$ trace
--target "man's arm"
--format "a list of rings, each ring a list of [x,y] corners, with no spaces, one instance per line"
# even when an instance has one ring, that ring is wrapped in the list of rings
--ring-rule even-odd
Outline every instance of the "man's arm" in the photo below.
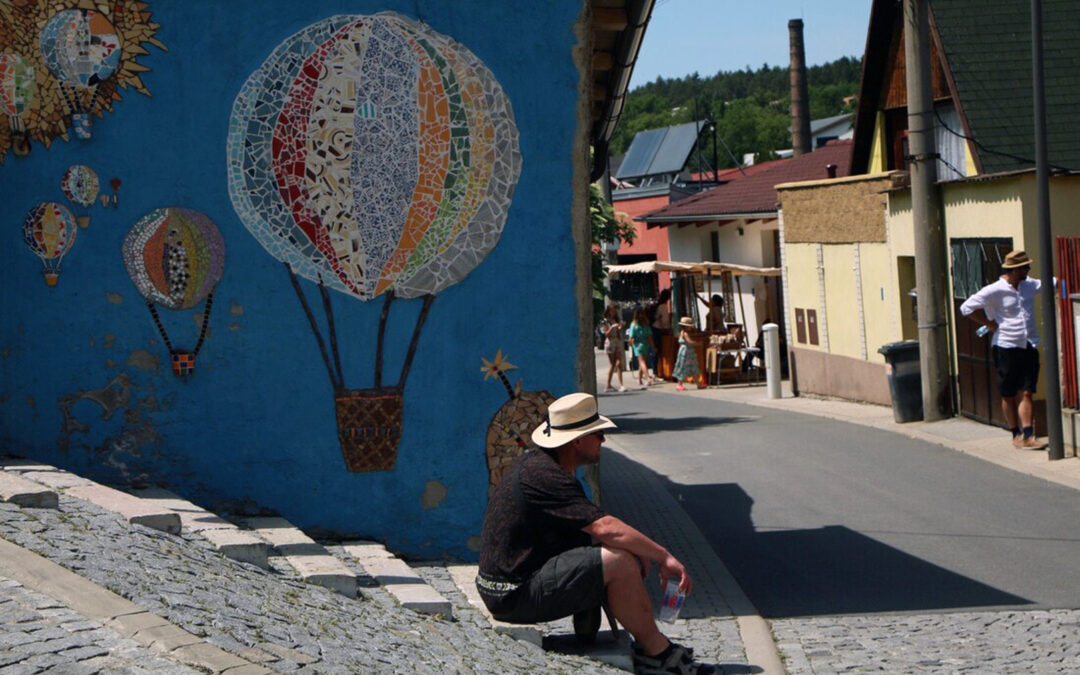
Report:
[[[661,585],[666,585],[669,578],[680,577],[680,592],[689,593],[692,586],[692,580],[682,563],[663,547],[639,531],[614,516],[605,515],[581,529],[606,547],[626,550],[643,559],[656,562],[659,570]]]

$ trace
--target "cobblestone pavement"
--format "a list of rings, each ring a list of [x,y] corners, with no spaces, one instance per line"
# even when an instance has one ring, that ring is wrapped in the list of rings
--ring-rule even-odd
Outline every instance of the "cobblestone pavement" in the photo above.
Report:
[[[1024,612],[1010,611],[913,615],[872,615],[773,620],[772,628],[787,669],[791,675],[874,672],[897,673],[1001,673],[1080,673],[1080,610],[1052,610]]]
[[[268,571],[219,556],[199,536],[174,536],[130,524],[97,507],[61,494],[59,510],[23,509],[0,502],[0,537],[35,552],[162,617],[185,630],[243,658],[280,672],[331,673],[492,673],[540,672],[585,674],[619,672],[587,658],[553,654],[495,633],[473,617],[451,620],[421,615],[399,607],[387,593],[362,581],[360,598],[354,600],[292,579],[284,566],[275,565]],[[23,659],[13,660],[2,673],[32,673],[45,670]],[[43,649],[57,632],[38,633],[23,651]],[[1,638],[15,640],[16,630],[5,630]],[[77,672],[72,662],[56,672]],[[120,668],[112,672],[140,672],[134,663],[129,671]],[[63,608],[41,607],[34,612]]]
[[[141,645],[59,604],[50,597],[26,588],[15,581],[0,576],[0,673],[7,675],[32,674],[50,669],[70,675],[92,674],[97,672],[136,675],[154,673],[169,675],[194,675],[197,671],[157,657]]]

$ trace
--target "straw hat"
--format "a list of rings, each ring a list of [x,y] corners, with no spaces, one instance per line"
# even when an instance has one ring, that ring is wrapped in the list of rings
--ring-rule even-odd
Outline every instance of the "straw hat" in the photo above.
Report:
[[[695,324],[693,318],[688,316],[684,316],[680,318],[679,323],[680,326],[691,328],[695,327]]]
[[[1025,251],[1019,250],[1014,250],[1007,254],[1004,261],[1001,265],[1002,269],[1010,269],[1032,265],[1032,261]]]
[[[599,415],[595,397],[586,393],[574,393],[560,398],[551,403],[548,409],[548,419],[532,432],[532,441],[541,448],[556,448],[566,444],[582,436],[602,430],[617,428],[610,419]]]

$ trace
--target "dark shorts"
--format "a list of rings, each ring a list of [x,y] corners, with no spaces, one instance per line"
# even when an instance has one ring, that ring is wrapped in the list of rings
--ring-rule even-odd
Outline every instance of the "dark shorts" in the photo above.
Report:
[[[551,621],[600,606],[605,598],[605,589],[600,546],[586,546],[569,550],[550,559],[518,588],[500,598],[481,591],[481,595],[495,619],[511,623],[533,623]]]
[[[1026,348],[1006,348],[994,347],[993,352],[995,366],[998,374],[998,385],[1000,396],[1010,399],[1022,390],[1034,393],[1036,391],[1040,366],[1038,350],[1030,345]]]

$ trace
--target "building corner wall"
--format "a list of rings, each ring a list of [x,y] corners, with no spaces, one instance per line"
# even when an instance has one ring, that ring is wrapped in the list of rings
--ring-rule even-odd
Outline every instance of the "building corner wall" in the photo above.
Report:
[[[572,200],[570,215],[575,257],[575,295],[578,319],[578,335],[576,355],[577,390],[595,394],[595,358],[593,340],[593,312],[591,270],[591,236],[588,206],[590,151],[590,106],[592,102],[590,77],[591,55],[593,50],[591,26],[592,14],[591,3],[582,0],[582,9],[574,30],[577,41],[573,49],[573,60],[579,75],[578,85],[577,130],[569,159],[573,168],[571,190]]]

